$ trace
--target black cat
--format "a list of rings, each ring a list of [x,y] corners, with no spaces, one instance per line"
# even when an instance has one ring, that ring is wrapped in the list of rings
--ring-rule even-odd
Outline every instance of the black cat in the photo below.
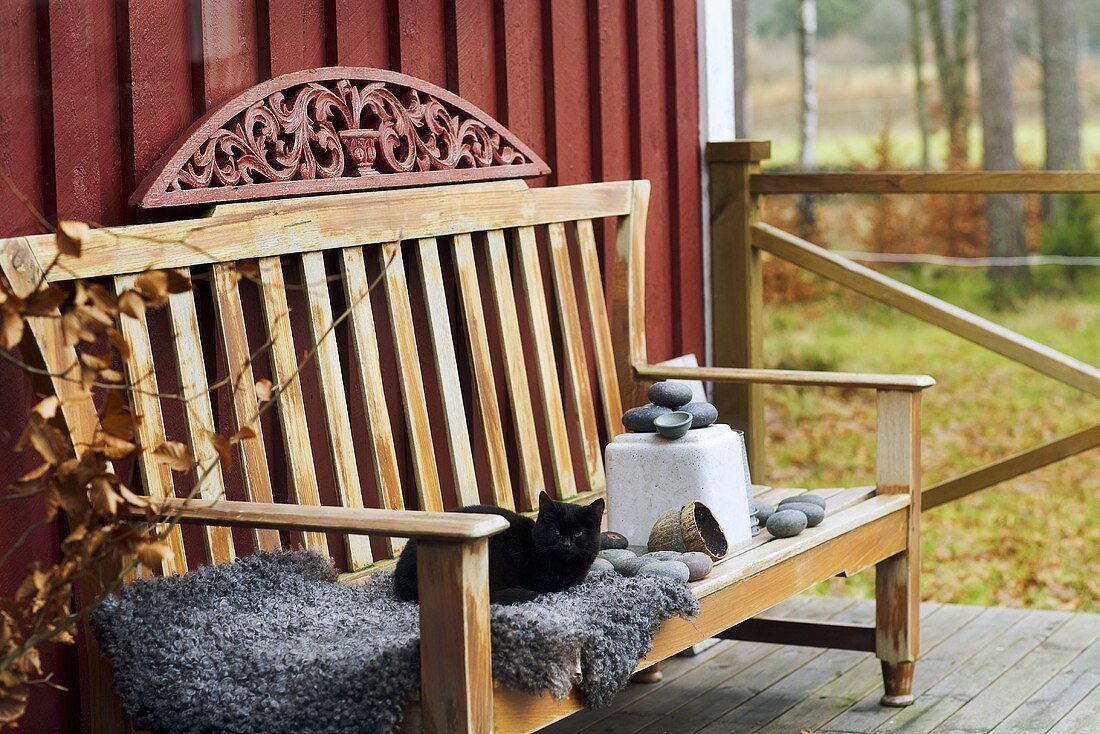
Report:
[[[536,520],[493,506],[477,505],[459,508],[453,511],[500,515],[509,521],[510,527],[502,533],[489,538],[489,583],[491,593],[507,589],[520,589],[539,593],[565,590],[581,582],[585,577],[600,548],[600,528],[604,507],[604,499],[598,499],[586,506],[556,501],[543,492],[539,496],[539,512]],[[416,541],[411,539],[399,557],[394,576],[394,587],[397,598],[408,601],[418,601]]]

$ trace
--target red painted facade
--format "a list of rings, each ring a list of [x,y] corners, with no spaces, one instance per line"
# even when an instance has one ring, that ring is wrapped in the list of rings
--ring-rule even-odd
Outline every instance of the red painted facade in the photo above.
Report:
[[[319,66],[346,65],[390,69],[425,79],[465,98],[501,122],[549,163],[554,172],[532,186],[643,177],[654,182],[647,239],[647,310],[650,357],[656,359],[703,350],[703,287],[700,209],[696,6],[694,0],[243,0],[5,0],[0,3],[0,80],[8,96],[0,121],[0,167],[33,206],[47,216],[112,224],[166,216],[165,212],[144,213],[126,204],[136,187],[164,152],[197,118],[243,90],[276,75]],[[79,697],[44,688],[36,691],[25,726],[27,731],[77,731]],[[33,398],[30,383],[5,363],[0,363],[0,409],[9,419],[0,425],[0,444],[6,458],[22,427],[10,417],[24,414]],[[30,559],[48,558],[60,539],[58,528],[41,529],[0,571],[0,592],[9,594]],[[6,186],[0,186],[0,237],[40,231],[33,216]],[[79,686],[73,649],[47,650],[46,663],[58,682],[75,692]],[[37,513],[36,508],[4,508],[0,531],[5,549]],[[31,457],[0,462],[0,481],[5,485],[31,465]]]

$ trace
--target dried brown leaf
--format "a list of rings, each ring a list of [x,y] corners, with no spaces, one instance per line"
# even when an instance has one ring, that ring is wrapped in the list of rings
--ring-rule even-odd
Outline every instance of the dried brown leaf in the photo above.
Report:
[[[4,313],[3,332],[4,346],[8,349],[14,349],[20,342],[24,333],[25,321],[22,315],[16,312],[9,311]]]
[[[166,441],[153,450],[152,454],[158,462],[166,464],[175,471],[182,472],[190,470],[195,465],[195,458],[189,446],[177,441]]]
[[[174,558],[174,553],[168,546],[162,543],[154,542],[150,542],[142,545],[137,549],[136,554],[141,564],[152,570],[159,570],[163,563],[170,563]]]
[[[48,396],[37,403],[32,410],[43,418],[47,420],[54,418],[61,403],[58,397],[54,396]]]
[[[271,380],[266,378],[263,378],[255,382],[255,388],[258,401],[262,403],[270,401],[274,394],[273,384]]]
[[[88,224],[79,221],[63,220],[58,223],[55,241],[59,252],[65,255],[76,257],[80,256],[83,244],[87,241],[91,230]]]
[[[133,318],[140,318],[144,315],[146,307],[145,299],[136,291],[131,289],[123,292],[118,299],[118,310],[122,313]]]

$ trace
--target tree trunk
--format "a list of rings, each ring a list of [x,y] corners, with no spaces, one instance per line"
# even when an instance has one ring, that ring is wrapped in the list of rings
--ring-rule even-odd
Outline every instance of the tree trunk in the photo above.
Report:
[[[817,10],[816,0],[799,0],[798,25],[798,39],[801,85],[800,120],[800,168],[805,171],[812,170],[815,165],[815,153],[818,119],[818,102],[816,80],[817,73],[816,64]],[[803,237],[811,237],[815,222],[812,197],[804,196],[800,201],[802,232]]]
[[[1049,170],[1075,170],[1081,168],[1080,139],[1080,108],[1078,95],[1076,2],[1072,0],[1039,0],[1038,5],[1041,45],[1043,106],[1045,137],[1045,167]],[[1049,219],[1055,198],[1048,196],[1044,198],[1044,215]]]
[[[732,0],[733,16],[734,111],[735,121],[735,133],[738,138],[747,138],[749,134],[750,111],[749,107],[748,84],[747,40],[748,36],[748,0]]]
[[[991,171],[1014,170],[1018,168],[1014,145],[1014,121],[1012,91],[1012,69],[1014,57],[1003,0],[978,0],[979,63],[981,86],[980,96],[983,149],[983,169]],[[1027,250],[1024,228],[1022,198],[1013,194],[1000,194],[986,196],[986,217],[991,256],[1026,256]],[[1028,271],[1023,267],[994,267],[989,270],[994,286],[999,288],[1026,280]]]
[[[949,139],[948,168],[964,167],[968,159],[968,142],[967,138],[968,114],[966,78],[968,59],[968,44],[971,9],[971,0],[956,0],[953,39],[949,42],[943,10],[943,0],[928,0],[929,23],[935,51],[942,103]]]
[[[922,74],[924,62],[923,47],[924,35],[921,20],[921,10],[919,0],[908,0],[910,15],[910,49],[913,65],[917,125],[919,133],[921,158],[920,163],[922,169],[927,170],[930,164],[929,145],[929,126],[925,85]]]

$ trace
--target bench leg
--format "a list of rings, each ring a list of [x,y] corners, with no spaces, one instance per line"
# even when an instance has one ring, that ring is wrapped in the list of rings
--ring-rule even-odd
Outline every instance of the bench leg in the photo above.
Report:
[[[920,506],[920,394],[881,390],[878,395],[877,490],[879,494],[908,493],[911,498],[907,519],[905,550],[876,565],[876,655],[881,660],[885,690],[881,705],[901,707],[913,704],[912,686],[914,667],[919,650]]]
[[[424,731],[441,734],[454,732],[469,733],[491,732],[493,727],[493,690],[491,669],[488,570],[488,543],[485,538],[459,544],[454,543],[418,541],[417,554],[421,640],[421,706]]]

